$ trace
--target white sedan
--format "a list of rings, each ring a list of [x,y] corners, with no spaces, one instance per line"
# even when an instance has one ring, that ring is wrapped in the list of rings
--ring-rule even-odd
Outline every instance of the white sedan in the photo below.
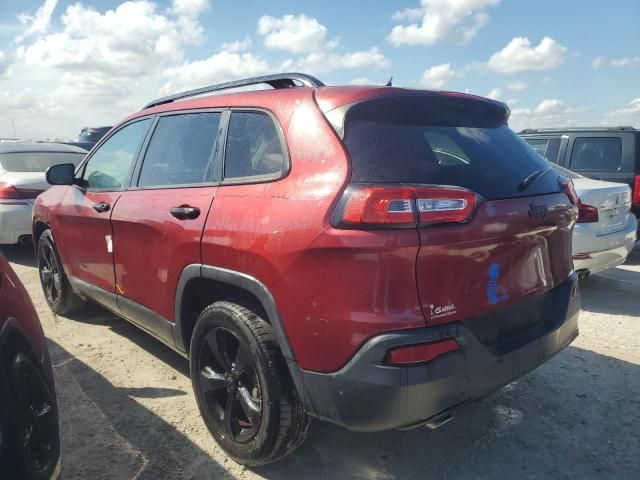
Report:
[[[0,142],[0,244],[12,244],[30,241],[32,226],[32,209],[35,198],[49,187],[45,177],[45,171],[49,166],[62,163],[72,163],[77,166],[87,153],[84,149],[69,145],[53,143],[25,142]]]
[[[612,268],[625,262],[627,257],[634,247],[637,233],[637,218],[630,212],[631,202],[631,191],[629,185],[590,179],[552,163],[552,167],[562,175],[572,179],[579,199],[579,215],[573,234],[573,261],[576,272],[582,276]]]

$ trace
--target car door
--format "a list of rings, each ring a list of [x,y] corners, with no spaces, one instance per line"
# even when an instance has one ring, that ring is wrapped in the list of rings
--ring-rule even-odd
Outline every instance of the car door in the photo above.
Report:
[[[115,286],[113,260],[113,235],[110,220],[113,209],[129,183],[135,162],[151,123],[151,118],[145,118],[124,125],[107,138],[91,155],[78,171],[76,183],[67,190],[59,207],[54,235],[64,268],[74,288],[102,303],[109,308],[115,309]]]
[[[174,320],[175,294],[181,272],[187,265],[201,262],[200,243],[205,222],[217,188],[220,153],[217,148],[223,116],[221,111],[202,111],[162,115],[158,117],[140,166],[136,170],[131,188],[121,196],[112,213],[115,277],[119,306],[125,316],[171,344],[171,324]]]
[[[629,132],[590,132],[583,135],[576,135],[570,145],[569,169],[589,178],[620,183],[626,183],[632,186],[634,178],[635,163],[634,150],[634,135]]]

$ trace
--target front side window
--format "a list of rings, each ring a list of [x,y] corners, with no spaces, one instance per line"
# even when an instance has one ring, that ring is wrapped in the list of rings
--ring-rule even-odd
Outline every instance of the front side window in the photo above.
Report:
[[[233,112],[230,119],[227,140],[225,160],[224,175],[226,179],[263,176],[276,176],[282,174],[285,170],[285,156],[279,136],[273,121],[268,114],[257,112]]]
[[[115,190],[124,188],[135,157],[149,127],[150,119],[144,119],[121,128],[104,142],[92,156],[85,166],[82,178],[85,182],[85,186],[90,189]]]
[[[571,161],[570,165],[572,170],[619,170],[621,166],[622,154],[622,140],[618,137],[595,137],[591,138],[576,138],[574,144],[571,156]]]
[[[143,187],[158,187],[172,185],[197,185],[211,182],[213,160],[221,113],[217,112],[206,112],[166,116],[160,118],[150,141],[141,170],[138,186]]]

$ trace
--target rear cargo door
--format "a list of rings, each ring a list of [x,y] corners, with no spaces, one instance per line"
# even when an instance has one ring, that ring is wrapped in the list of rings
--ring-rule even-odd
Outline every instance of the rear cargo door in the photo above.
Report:
[[[476,193],[477,201],[473,215],[462,223],[432,223],[418,227],[420,246],[417,256],[416,280],[420,299],[427,324],[432,325],[473,317],[548,291],[569,277],[572,272],[571,236],[577,212],[559,182],[559,176],[548,163],[506,125],[506,111],[503,105],[471,96],[439,94],[390,97],[368,101],[353,107],[346,116],[344,141],[352,162],[352,182],[408,184],[466,188]]]

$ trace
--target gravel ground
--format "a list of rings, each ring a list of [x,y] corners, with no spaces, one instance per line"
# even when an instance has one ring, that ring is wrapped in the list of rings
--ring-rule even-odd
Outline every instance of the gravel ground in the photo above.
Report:
[[[581,336],[568,348],[535,371],[484,400],[460,410],[453,421],[433,432],[425,429],[377,434],[353,433],[316,421],[305,444],[294,454],[275,465],[248,470],[227,458],[211,439],[199,415],[191,389],[187,361],[130,324],[95,306],[73,319],[54,317],[44,302],[30,248],[14,247],[3,250],[33,297],[50,344],[60,405],[64,479],[213,479],[238,478],[293,479],[414,479],[441,478],[464,479],[499,478],[537,479],[558,478],[608,478],[637,480],[640,476],[640,251],[636,250],[625,265],[586,280],[581,285],[583,305],[580,321]]]

